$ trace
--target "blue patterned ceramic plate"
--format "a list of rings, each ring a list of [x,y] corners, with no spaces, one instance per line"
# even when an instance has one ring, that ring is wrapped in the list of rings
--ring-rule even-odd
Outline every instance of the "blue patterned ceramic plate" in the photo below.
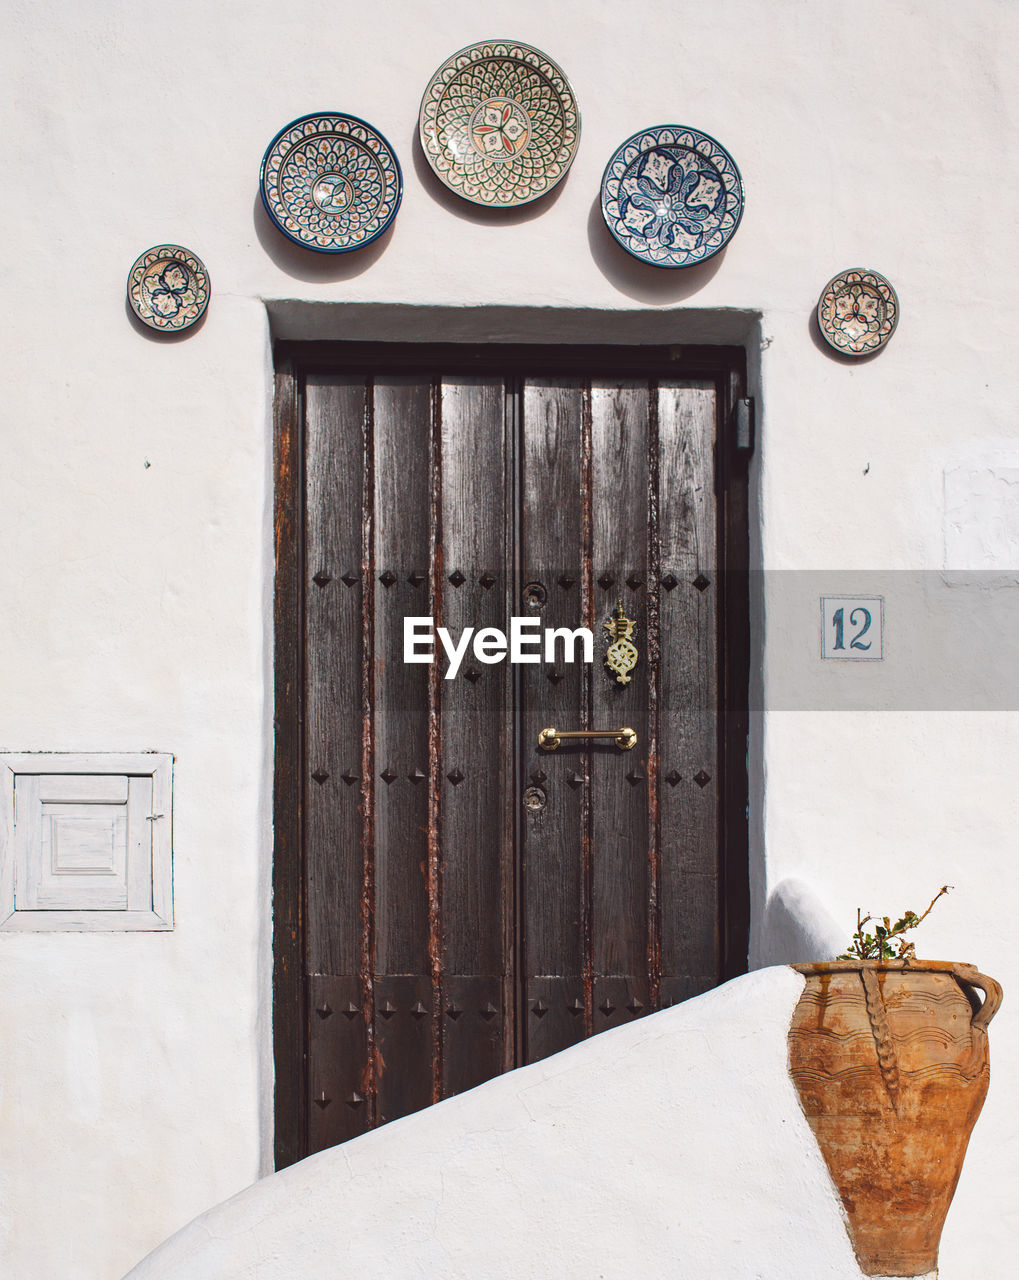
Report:
[[[385,138],[364,121],[342,113],[311,114],[293,121],[277,134],[265,153],[260,172],[260,191],[267,212],[280,231],[295,243],[318,252],[341,253],[364,247],[383,233],[395,218],[402,198],[402,173],[395,155]]]
[[[187,249],[177,245],[159,245],[151,248],[137,258],[130,270],[127,284],[129,304],[140,320],[152,329],[163,332],[176,332],[190,327],[198,321],[206,310],[211,289],[208,273],[202,261]]]
[[[642,130],[623,143],[610,159],[602,180],[601,197],[603,216],[613,236],[631,255],[660,267],[685,267],[701,263],[719,252],[734,235],[743,213],[744,197],[741,176],[731,156],[715,139],[695,129],[678,125],[662,125]]]
[[[858,268],[841,272],[825,286],[818,304],[817,317],[821,334],[833,349],[850,356],[864,356],[876,351],[889,340],[897,324],[899,307],[895,290],[887,279],[875,271]]]
[[[425,91],[419,114],[419,135],[425,157],[438,178],[453,192],[476,204],[492,207],[520,206],[547,194],[563,179],[573,161],[579,141],[580,119],[572,88],[560,68],[540,51],[518,42],[493,40],[470,46],[451,56],[434,74]]]

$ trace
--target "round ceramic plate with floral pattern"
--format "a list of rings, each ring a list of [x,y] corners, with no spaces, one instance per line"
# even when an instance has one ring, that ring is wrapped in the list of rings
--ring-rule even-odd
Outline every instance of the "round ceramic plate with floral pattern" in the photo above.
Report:
[[[381,235],[394,220],[402,198],[402,172],[393,150],[384,137],[364,121],[338,112],[300,117],[280,131],[267,148],[260,170],[260,189],[265,210],[281,232],[296,244],[323,253],[343,253],[365,247]]]
[[[612,235],[627,251],[643,261],[662,267],[685,267],[701,263],[719,252],[734,235],[743,213],[744,197],[740,173],[730,154],[713,138],[695,129],[679,125],[661,125],[642,130],[623,143],[610,159],[602,180],[601,199],[603,215]]]
[[[899,305],[895,290],[887,279],[875,271],[859,268],[842,271],[824,287],[817,309],[818,324],[823,338],[837,351],[848,356],[864,356],[876,351],[890,339],[898,321]]]
[[[447,187],[470,202],[489,207],[511,207],[526,204],[548,193],[563,179],[573,161],[579,141],[580,118],[573,92],[561,69],[542,52],[518,42],[493,40],[470,46],[451,56],[436,72],[425,90],[419,115],[419,134],[424,154],[434,172]]]
[[[177,245],[159,245],[151,248],[137,258],[130,270],[127,284],[129,304],[140,320],[152,329],[163,332],[176,332],[194,325],[206,311],[211,289],[208,274],[202,261],[187,249]]]

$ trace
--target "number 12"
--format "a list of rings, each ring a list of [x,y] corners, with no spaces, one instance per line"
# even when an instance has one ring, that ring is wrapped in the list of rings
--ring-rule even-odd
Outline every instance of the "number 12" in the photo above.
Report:
[[[851,639],[849,648],[868,651],[871,647],[871,641],[862,642],[872,623],[871,611],[861,605],[851,610],[849,618],[850,627],[858,625],[858,615],[862,615],[862,626]],[[832,650],[845,650],[845,642],[844,609],[840,607],[832,616],[832,622],[835,632],[835,642]]]

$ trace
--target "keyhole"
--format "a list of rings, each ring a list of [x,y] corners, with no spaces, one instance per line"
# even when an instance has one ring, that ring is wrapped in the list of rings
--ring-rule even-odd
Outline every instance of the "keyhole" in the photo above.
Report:
[[[530,608],[537,609],[543,606],[547,599],[547,593],[543,585],[537,582],[531,582],[526,585],[523,590],[523,600],[526,606]]]
[[[524,791],[523,798],[525,808],[533,812],[539,811],[545,807],[547,798],[545,792],[542,788],[535,786],[530,786]]]

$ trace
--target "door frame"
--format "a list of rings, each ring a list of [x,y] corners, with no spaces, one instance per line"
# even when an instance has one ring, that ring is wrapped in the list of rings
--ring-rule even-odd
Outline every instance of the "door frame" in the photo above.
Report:
[[[304,780],[302,702],[304,679],[304,499],[303,384],[308,373],[351,372],[374,368],[388,375],[423,373],[495,373],[516,376],[564,375],[709,379],[716,383],[719,411],[714,467],[718,506],[719,620],[718,767],[722,785],[718,832],[721,924],[720,955],[723,981],[746,972],[749,939],[748,774],[750,635],[749,590],[749,466],[753,440],[740,439],[735,413],[746,392],[746,352],[735,346],[647,346],[346,342],[279,342],[274,350],[274,693],[273,1008],[275,1167],[279,1170],[302,1158],[307,1149],[306,1028],[303,981],[304,929],[303,860]]]

